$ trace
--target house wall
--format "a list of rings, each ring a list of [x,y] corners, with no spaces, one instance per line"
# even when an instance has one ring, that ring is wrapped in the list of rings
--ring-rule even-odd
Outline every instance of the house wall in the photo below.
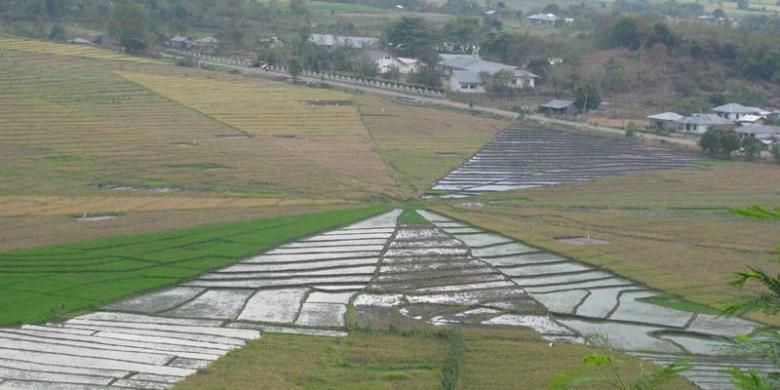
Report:
[[[469,88],[465,87],[452,76],[449,81],[449,90],[456,92],[463,93],[484,93],[485,91],[482,85],[475,85],[475,88]]]

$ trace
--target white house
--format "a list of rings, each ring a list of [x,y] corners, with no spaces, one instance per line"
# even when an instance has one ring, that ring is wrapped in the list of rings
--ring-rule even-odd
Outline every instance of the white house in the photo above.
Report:
[[[545,13],[541,13],[528,16],[527,19],[533,23],[539,24],[550,25],[555,25],[559,18],[554,14],[550,13],[544,14]]]
[[[370,50],[365,53],[367,59],[374,63],[375,63],[380,73],[388,73],[395,69],[397,69],[400,73],[405,74],[416,72],[419,68],[419,61],[413,58],[396,57],[387,52],[376,50]]]
[[[736,127],[736,123],[730,120],[714,114],[692,114],[691,116],[685,117],[674,122],[678,131],[682,132],[698,134],[704,134],[708,129],[723,130],[731,130]]]
[[[755,107],[744,106],[740,104],[736,103],[730,103],[724,105],[713,108],[712,111],[722,118],[733,120],[738,120],[742,117],[746,115],[756,115],[761,116],[765,110]]]
[[[479,72],[464,70],[454,70],[450,77],[448,86],[451,91],[463,93],[484,93],[485,91]]]
[[[454,83],[450,83],[450,87],[457,86],[462,80],[467,80],[466,84],[469,88],[452,88],[452,90],[462,92],[485,92],[482,86],[480,74],[485,73],[493,75],[501,71],[507,71],[512,72],[514,76],[510,85],[512,88],[534,88],[536,80],[539,76],[515,66],[508,65],[484,60],[480,59],[478,55],[464,54],[440,54],[441,60],[439,64],[445,71],[449,71],[454,78],[455,71],[460,71],[458,74],[458,80]],[[470,88],[471,85],[476,82],[481,88]],[[465,70],[472,73],[463,73]]]
[[[370,37],[343,36],[339,36],[331,34],[311,34],[307,40],[317,46],[321,46],[330,48],[339,47],[362,49],[376,47],[379,45],[379,39]]]

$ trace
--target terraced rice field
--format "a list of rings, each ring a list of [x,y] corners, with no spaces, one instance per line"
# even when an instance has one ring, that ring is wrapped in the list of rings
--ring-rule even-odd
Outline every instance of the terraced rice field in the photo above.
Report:
[[[651,170],[693,168],[701,158],[699,154],[643,144],[624,139],[600,136],[577,132],[529,128],[506,130],[498,133],[494,140],[484,147],[479,152],[439,181],[432,189],[448,197],[460,197],[490,192],[517,190],[564,183],[584,181],[605,176],[622,175]]]
[[[703,389],[729,389],[729,378],[720,370],[729,365],[755,368],[762,373],[774,370],[769,363],[728,356],[729,338],[739,333],[750,333],[758,324],[740,319],[726,319],[661,307],[644,301],[660,294],[626,278],[549,253],[505,237],[428,212],[420,212],[432,225],[397,225],[400,209],[349,226],[289,243],[165,290],[135,296],[61,323],[0,330],[1,366],[12,365],[0,372],[0,389],[41,389],[53,382],[75,384],[73,388],[111,389],[116,388],[153,389],[166,388],[233,349],[266,332],[284,332],[308,335],[345,336],[349,306],[354,305],[358,321],[379,321],[392,316],[439,325],[464,324],[487,327],[528,327],[551,339],[578,343],[595,337],[615,348],[660,364],[691,355],[697,367],[684,375]]]
[[[349,95],[321,89],[297,87],[282,83],[139,61],[123,61],[127,56],[89,48],[105,57],[83,57],[78,46],[37,43],[8,38],[0,40],[0,116],[4,119],[0,124],[0,187],[4,195],[67,195],[124,190],[139,192],[223,192],[278,197],[362,197],[379,192],[394,193],[393,181],[381,158],[377,155]],[[340,105],[317,105],[316,101],[338,101]]]

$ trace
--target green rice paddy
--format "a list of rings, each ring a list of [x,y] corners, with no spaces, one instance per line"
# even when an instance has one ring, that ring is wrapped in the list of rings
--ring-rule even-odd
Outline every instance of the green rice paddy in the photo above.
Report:
[[[367,218],[387,209],[381,205],[367,208],[335,211],[299,216],[283,217],[221,225],[209,225],[188,229],[119,237],[49,247],[18,250],[0,254],[0,326],[21,323],[33,323],[51,320],[96,307],[126,296],[143,291],[171,285],[213,269],[231,264],[240,258],[265,251],[284,242]]]

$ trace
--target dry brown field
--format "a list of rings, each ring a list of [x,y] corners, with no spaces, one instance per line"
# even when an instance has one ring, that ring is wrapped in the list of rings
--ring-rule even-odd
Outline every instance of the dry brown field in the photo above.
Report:
[[[491,140],[495,132],[511,125],[508,121],[482,118],[468,114],[396,103],[384,98],[364,96],[358,101],[363,120],[380,154],[405,193],[417,195],[429,189],[435,182],[474,154],[485,144]]]

